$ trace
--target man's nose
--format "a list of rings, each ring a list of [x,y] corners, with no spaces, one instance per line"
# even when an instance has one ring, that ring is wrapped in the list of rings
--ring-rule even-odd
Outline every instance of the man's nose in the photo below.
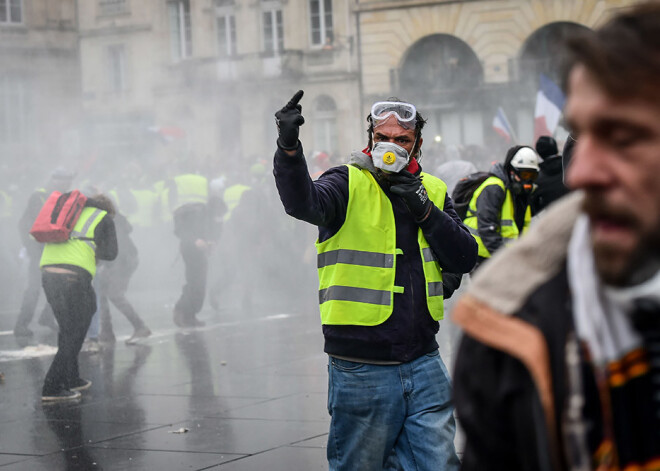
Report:
[[[570,188],[575,189],[583,189],[591,187],[603,186],[607,184],[611,181],[612,175],[609,165],[611,157],[610,152],[601,144],[597,138],[587,135],[582,135],[576,144],[574,152],[567,169],[564,169],[566,185]]]

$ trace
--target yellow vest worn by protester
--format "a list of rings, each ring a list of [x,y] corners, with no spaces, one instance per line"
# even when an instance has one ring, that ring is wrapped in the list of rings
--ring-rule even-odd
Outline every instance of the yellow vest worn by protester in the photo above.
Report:
[[[136,202],[136,211],[132,214],[127,216],[128,221],[135,227],[153,227],[156,221],[159,208],[159,195],[154,191],[150,189],[143,189],[139,190],[130,190]]]
[[[322,324],[331,325],[353,325],[374,326],[382,323],[390,317],[393,309],[394,293],[403,293],[404,287],[395,286],[396,255],[403,253],[396,245],[396,231],[394,214],[391,203],[370,172],[349,165],[349,196],[345,222],[336,234],[327,240],[316,244],[318,254],[319,298]],[[426,296],[429,312],[434,320],[443,319],[443,293],[441,268],[434,258],[430,248],[420,229],[418,229],[418,239],[426,284]],[[443,208],[447,186],[438,178],[422,173],[422,180],[429,196],[436,206]]]
[[[491,176],[484,181],[481,185],[474,193],[468,207],[467,216],[464,220],[464,224],[466,225],[478,244],[478,255],[485,258],[491,257],[491,254],[485,246],[478,232],[478,221],[476,216],[477,206],[477,201],[481,193],[487,186],[494,185],[498,185],[505,193],[505,200],[500,211],[500,223],[498,230],[503,240],[505,246],[516,240],[520,235],[514,216],[514,207],[512,194],[510,190],[506,188],[504,182],[499,178],[495,176]],[[527,230],[531,221],[531,208],[527,206],[524,219],[523,233]]]
[[[223,199],[225,203],[227,209],[223,219],[225,222],[229,220],[231,216],[231,213],[238,205],[244,192],[249,190],[252,188],[246,185],[240,184],[234,184],[226,189],[223,194]]]
[[[40,267],[63,264],[77,266],[87,270],[94,278],[96,270],[96,245],[94,241],[94,233],[95,229],[107,212],[97,208],[89,207],[85,207],[75,225],[68,241],[60,243],[46,243],[44,247],[40,263]]]
[[[185,174],[175,177],[174,179],[177,191],[177,196],[176,207],[172,209],[177,209],[185,204],[196,203],[207,203],[209,195],[208,190],[208,182],[205,176],[193,174]]]

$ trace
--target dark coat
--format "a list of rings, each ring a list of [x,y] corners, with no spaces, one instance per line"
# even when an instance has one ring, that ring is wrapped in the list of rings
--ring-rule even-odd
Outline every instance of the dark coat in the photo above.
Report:
[[[467,334],[461,342],[457,355],[454,378],[454,398],[461,424],[468,438],[464,450],[462,471],[480,470],[525,471],[530,470],[553,469],[550,464],[564,454],[557,449],[559,440],[546,426],[544,411],[535,383],[521,358],[482,342]],[[512,317],[502,317],[501,321],[521,320],[532,328],[540,330],[546,341],[550,368],[548,379],[552,378],[552,396],[554,400],[554,424],[560,424],[561,404],[565,402],[564,381],[566,370],[563,359],[567,335],[572,329],[572,317],[568,307],[569,294],[566,270],[562,272],[533,292],[519,311]],[[524,344],[526,338],[517,335],[503,323],[504,330],[508,330],[512,341]],[[539,355],[538,362],[546,356]]]
[[[536,182],[537,187],[532,195],[530,204],[533,216],[539,213],[549,205],[569,192],[569,189],[563,184],[563,169],[561,156],[557,155],[545,159],[540,165],[540,170],[538,178]]]
[[[485,470],[527,471],[533,470],[626,469],[655,461],[660,454],[660,420],[653,410],[657,408],[657,387],[652,386],[652,368],[641,370],[626,366],[626,361],[612,361],[607,369],[616,363],[623,365],[617,381],[596,373],[587,351],[575,332],[571,289],[580,289],[580,284],[570,287],[567,272],[568,250],[575,222],[581,213],[582,197],[577,192],[552,206],[526,236],[497,256],[475,275],[465,294],[454,307],[453,319],[465,332],[458,351],[453,378],[456,412],[466,434],[462,471]],[[599,453],[609,435],[616,447],[615,454]],[[655,329],[647,326],[645,332],[651,338],[658,338]],[[606,462],[613,456],[618,456],[620,467],[614,462],[610,468]]]

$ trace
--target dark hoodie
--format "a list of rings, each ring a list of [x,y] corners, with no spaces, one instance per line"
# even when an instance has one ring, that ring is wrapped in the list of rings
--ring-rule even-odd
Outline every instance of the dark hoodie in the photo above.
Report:
[[[540,170],[538,178],[536,182],[537,187],[532,196],[530,204],[531,205],[532,215],[536,215],[549,205],[569,192],[569,189],[563,184],[563,173],[562,158],[559,154],[547,158],[540,163]]]

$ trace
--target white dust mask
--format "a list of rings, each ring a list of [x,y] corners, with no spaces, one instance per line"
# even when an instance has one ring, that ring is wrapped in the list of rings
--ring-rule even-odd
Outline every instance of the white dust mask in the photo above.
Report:
[[[392,173],[397,173],[404,169],[409,163],[410,157],[406,149],[394,143],[388,142],[377,142],[373,147],[371,153],[374,166],[384,171]]]

